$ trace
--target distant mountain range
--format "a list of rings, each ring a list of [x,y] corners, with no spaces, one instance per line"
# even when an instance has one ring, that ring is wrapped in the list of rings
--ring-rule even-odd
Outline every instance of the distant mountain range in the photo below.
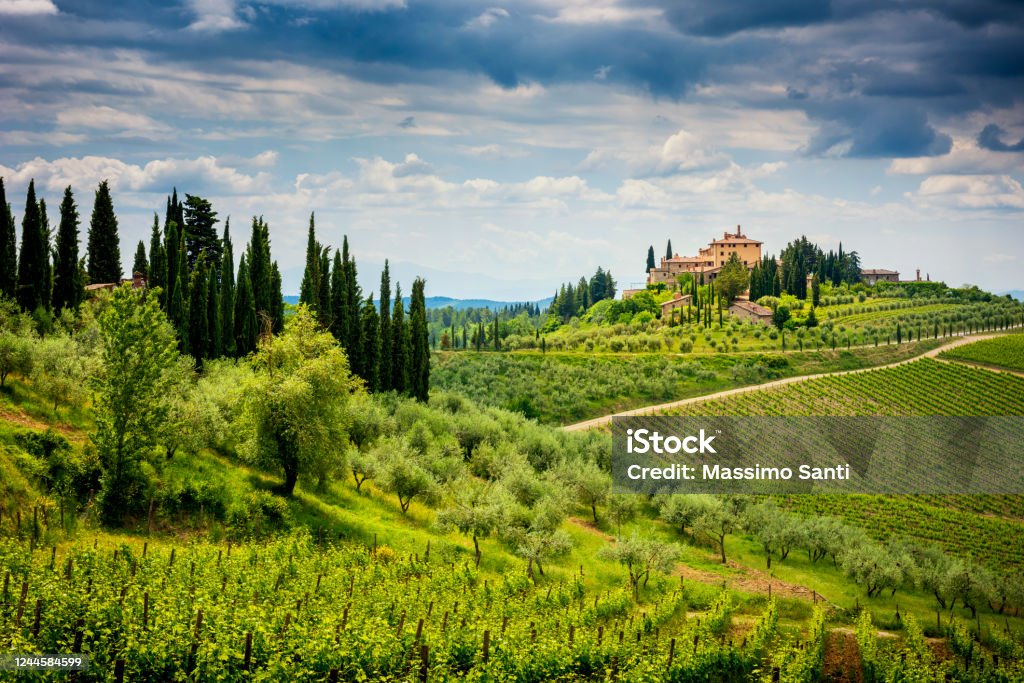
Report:
[[[487,299],[460,299],[443,296],[426,297],[425,301],[427,309],[436,309],[450,306],[454,309],[459,310],[470,308],[481,308],[498,309],[527,302],[498,301]],[[288,295],[283,297],[285,302],[293,305],[298,304],[299,296]],[[528,302],[538,304],[543,308],[547,306],[552,302],[551,296],[544,299]],[[404,303],[408,306],[410,297],[403,297]]]
[[[1019,301],[1024,301],[1024,290],[1010,290],[998,293],[1001,295],[1008,295]]]

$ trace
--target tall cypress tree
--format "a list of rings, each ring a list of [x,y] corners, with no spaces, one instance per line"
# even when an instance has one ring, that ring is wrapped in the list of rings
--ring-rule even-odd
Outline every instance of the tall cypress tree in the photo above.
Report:
[[[321,245],[320,256],[320,263],[319,267],[320,279],[318,290],[318,310],[320,313],[320,320],[325,329],[330,328],[331,318],[331,289],[330,268],[331,264],[329,247]]]
[[[651,245],[648,250],[646,264],[646,272],[648,272],[656,267],[655,256],[653,245]]]
[[[160,288],[159,301],[166,311],[167,263],[166,254],[163,248],[157,214],[154,213],[149,252],[149,271],[147,281],[149,288]]]
[[[380,339],[379,319],[372,293],[366,299],[361,312],[361,341],[362,345],[361,354],[361,375],[366,382],[367,389],[372,392],[379,391]]]
[[[348,337],[347,330],[347,295],[346,274],[340,251],[336,249],[334,256],[330,283],[331,287],[331,331],[335,338],[344,344]]]
[[[112,203],[108,182],[104,179],[100,184],[95,194],[95,198],[88,235],[88,273],[91,283],[119,283],[122,272],[117,220]]]
[[[220,284],[218,280],[218,270],[215,266],[211,266],[208,271],[207,282],[207,318],[208,338],[207,357],[216,359],[222,355],[222,329],[220,299]]]
[[[430,344],[425,303],[425,281],[421,278],[415,278],[413,285],[410,306],[410,382],[412,395],[420,401],[427,401],[429,393],[429,380]]]
[[[177,319],[170,315],[177,285],[178,277],[180,272],[179,259],[180,250],[179,245],[180,240],[177,221],[170,220],[165,229],[165,239],[164,250],[167,266],[166,284],[167,290],[165,299],[168,313],[172,323],[176,323]]]
[[[52,254],[52,232],[48,217],[46,204],[44,199],[39,200],[41,235],[44,257],[42,263],[40,292],[42,299],[42,304],[46,309],[50,309],[52,298],[53,273]]]
[[[189,288],[190,297],[189,301],[188,332],[190,352],[197,362],[201,363],[203,359],[209,357],[208,289],[208,281],[205,257],[201,257],[196,263],[196,267],[191,274]]]
[[[322,245],[316,240],[315,229],[315,215],[311,212],[308,227],[305,268],[300,287],[300,302],[314,311],[320,311],[320,291],[322,278],[320,253]],[[323,320],[323,316],[321,312],[318,317]]]
[[[32,312],[41,305],[48,305],[49,301],[44,299],[45,289],[42,281],[47,274],[48,255],[43,240],[43,228],[39,204],[36,199],[34,180],[32,180],[27,191],[25,211],[22,222],[21,248],[18,263],[18,275],[17,300],[22,309]]]
[[[672,249],[671,240],[669,239],[667,243],[666,252],[666,259],[670,259],[673,257],[673,253]]]
[[[84,297],[84,293],[78,253],[79,225],[79,216],[71,188],[69,185],[65,190],[60,209],[60,222],[56,239],[56,251],[54,267],[52,302],[54,310],[58,313],[66,308],[77,310]]]
[[[189,337],[187,309],[184,295],[185,285],[181,279],[180,272],[175,277],[175,284],[173,288],[173,297],[169,303],[168,317],[176,332],[179,350],[182,354],[187,354],[189,350]]]
[[[258,337],[258,326],[251,281],[250,272],[245,254],[240,258],[235,299],[234,316],[234,324],[236,355],[245,356],[254,351]]]
[[[262,218],[254,217],[250,239],[247,252],[248,271],[252,289],[253,300],[258,321],[264,316],[271,317],[271,269],[269,255],[268,229]]]
[[[132,273],[133,278],[136,272],[140,273],[143,277],[148,279],[149,267],[149,263],[144,242],[141,240],[137,243],[137,247],[133,262]]]
[[[395,298],[391,322],[391,388],[400,393],[408,391],[409,385],[410,343],[408,326],[405,321],[404,308],[400,285],[396,284]]]
[[[349,254],[347,235],[343,239],[343,264],[345,268],[346,293],[348,338],[345,344],[350,354],[357,353],[360,348],[360,311],[362,300],[362,293],[358,282],[357,267],[354,255]]]
[[[381,277],[380,292],[380,347],[379,384],[381,390],[386,391],[393,389],[391,373],[392,356],[391,319],[391,285],[388,259],[386,259]]]
[[[278,265],[275,260],[271,267],[271,301],[270,312],[272,323],[272,330],[274,334],[280,334],[284,328],[284,307],[282,285],[282,279]]]
[[[17,239],[14,218],[7,201],[3,178],[0,176],[0,296],[15,298],[17,287],[17,274],[18,270],[17,251]]]
[[[217,214],[212,208],[211,202],[201,197],[186,194],[186,199],[181,208],[181,212],[184,222],[178,224],[184,226],[184,231],[189,267],[194,268],[201,253],[205,253],[207,257],[207,268],[211,267],[220,261],[221,253],[221,245],[217,235],[215,225],[218,221]]]
[[[220,320],[222,331],[220,346],[221,354],[228,357],[236,356],[234,318],[235,279],[233,257],[233,246],[230,235],[229,227],[230,219],[226,219],[222,240],[223,250],[220,271],[221,280],[219,298],[221,311]]]

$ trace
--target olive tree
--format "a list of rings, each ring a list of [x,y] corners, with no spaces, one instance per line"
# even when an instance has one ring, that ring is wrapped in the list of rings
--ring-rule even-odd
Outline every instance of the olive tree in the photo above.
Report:
[[[599,558],[619,563],[627,568],[630,585],[634,599],[638,601],[640,588],[647,585],[651,572],[667,572],[672,569],[678,556],[678,548],[674,545],[640,537],[635,533],[626,539],[622,539],[599,550]]]
[[[288,322],[282,334],[263,338],[251,362],[255,372],[246,387],[242,417],[246,438],[240,447],[242,455],[257,465],[281,469],[285,478],[278,491],[285,496],[292,496],[300,475],[314,475],[321,481],[339,468],[348,440],[349,405],[353,395],[362,391],[362,383],[351,375],[345,354],[333,336],[320,328],[314,313],[301,304],[296,313]]]
[[[437,524],[441,529],[446,531],[454,529],[473,539],[475,567],[479,567],[481,559],[480,539],[487,537],[499,529],[505,516],[506,502],[499,488],[492,482],[485,482],[472,478],[468,478],[453,485],[450,504],[438,513]]]

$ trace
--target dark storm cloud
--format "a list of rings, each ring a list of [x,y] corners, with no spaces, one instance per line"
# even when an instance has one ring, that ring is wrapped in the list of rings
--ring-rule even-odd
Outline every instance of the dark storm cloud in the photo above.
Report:
[[[189,29],[197,17],[192,4],[143,1],[116,3],[93,0],[67,0],[56,17],[5,17],[0,24],[0,43],[50,49],[54,83],[48,88],[21,83],[25,100],[52,100],[54,92],[103,94],[102,74],[90,82],[61,82],[58,49],[76,46],[99,50],[129,48],[143,51],[156,63],[185,64],[216,79],[218,73],[260,73],[271,60],[314,66],[362,80],[390,84],[417,82],[452,88],[451,107],[460,105],[450,74],[483,75],[507,89],[528,82],[547,84],[600,81],[602,87],[627,87],[660,98],[687,99],[696,85],[741,86],[784,82],[785,95],[753,94],[735,106],[792,109],[804,112],[820,129],[806,151],[872,157],[946,154],[951,139],[934,128],[939,120],[984,109],[1014,106],[1024,93],[1024,13],[1019,2],[992,0],[973,2],[906,0],[896,3],[879,0],[621,0],[625,10],[661,9],[663,19],[561,22],[553,3],[527,0],[492,3],[408,0],[407,5],[370,11],[322,2],[238,2],[233,6],[235,30],[212,32]],[[6,61],[39,58],[14,54]]]
[[[989,124],[982,130],[977,139],[978,145],[982,148],[994,151],[1007,152],[1015,152],[1024,151],[1024,138],[1015,143],[1007,143],[1002,140],[1006,134],[1004,130],[995,124]]]

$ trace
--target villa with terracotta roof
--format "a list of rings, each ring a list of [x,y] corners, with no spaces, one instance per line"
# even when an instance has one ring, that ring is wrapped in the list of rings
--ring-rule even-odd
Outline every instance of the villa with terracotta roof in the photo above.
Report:
[[[662,258],[659,266],[652,269],[648,272],[647,284],[662,284],[675,285],[678,274],[687,273],[694,274],[698,278],[702,275],[705,282],[713,281],[732,254],[736,254],[748,269],[752,269],[761,259],[762,242],[750,238],[742,233],[741,226],[737,225],[735,233],[724,232],[723,238],[712,240],[707,247],[699,249],[697,256],[680,256],[676,254],[671,258]]]

